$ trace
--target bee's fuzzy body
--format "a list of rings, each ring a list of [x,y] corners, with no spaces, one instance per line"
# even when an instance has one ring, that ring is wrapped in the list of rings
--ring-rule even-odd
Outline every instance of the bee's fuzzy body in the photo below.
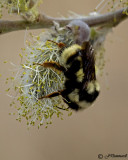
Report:
[[[78,110],[86,108],[92,104],[95,100],[99,94],[100,90],[100,88],[99,84],[96,79],[95,68],[95,58],[93,50],[91,45],[89,41],[90,35],[90,29],[88,25],[83,22],[79,20],[70,21],[72,22],[67,25],[67,28],[71,30],[74,35],[74,44],[66,48],[61,52],[60,57],[61,63],[62,65],[58,64],[55,62],[47,62],[43,64],[42,65],[42,66],[51,68],[55,70],[57,69],[58,70],[63,72],[65,76],[64,89],[60,91],[54,92],[48,95],[42,97],[39,99],[45,98],[49,98],[54,97],[60,95],[64,98],[65,103],[67,103],[69,107],[75,110]],[[58,43],[51,40],[48,40],[56,44],[60,47],[61,45],[66,46],[62,43]]]
[[[61,58],[64,64],[64,66],[68,69],[64,72],[65,78],[66,76],[65,85],[65,89],[62,93],[62,96],[66,99],[65,101],[68,105],[71,108],[77,110],[81,109],[86,108],[92,104],[95,100],[99,94],[100,88],[99,84],[96,79],[95,70],[95,62],[93,50],[90,45],[89,42],[85,42],[82,46],[75,44],[70,47],[65,49],[62,53]]]

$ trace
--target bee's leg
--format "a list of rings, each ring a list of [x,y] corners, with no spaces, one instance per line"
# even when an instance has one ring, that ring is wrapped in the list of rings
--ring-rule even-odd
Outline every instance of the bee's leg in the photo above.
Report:
[[[63,96],[61,97],[66,97],[64,96],[72,92],[72,89],[68,88],[70,89],[65,89],[54,92],[51,93],[45,96],[43,96],[40,98],[38,99],[49,98],[55,97],[61,95]]]
[[[55,97],[61,95],[61,93],[65,90],[61,90],[61,91],[54,92],[45,96],[43,96],[40,98],[39,99],[39,100],[45,98],[50,98]],[[58,109],[66,110],[70,107],[66,108],[63,108],[56,106]]]
[[[59,90],[61,91],[57,91],[49,94],[45,96],[43,96],[40,98],[38,99],[49,98],[55,97],[61,95],[61,93],[65,90]]]
[[[34,65],[38,65],[42,66],[46,68],[50,68],[54,70],[57,70],[61,72],[65,72],[66,71],[65,67],[64,67],[58,63],[53,61],[49,61],[51,62],[45,62],[42,64],[38,63],[34,63]]]
[[[66,47],[65,46],[65,44],[61,42],[59,43],[56,42],[51,40],[46,40],[53,43],[54,43],[60,48]]]

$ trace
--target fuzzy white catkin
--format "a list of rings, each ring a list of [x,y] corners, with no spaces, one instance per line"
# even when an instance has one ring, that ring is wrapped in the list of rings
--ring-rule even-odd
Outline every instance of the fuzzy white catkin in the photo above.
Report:
[[[74,20],[70,22],[67,26],[67,28],[68,28],[73,32],[75,41],[77,44],[81,45],[84,43],[82,42],[89,41],[90,37],[90,27],[84,22],[80,20]]]

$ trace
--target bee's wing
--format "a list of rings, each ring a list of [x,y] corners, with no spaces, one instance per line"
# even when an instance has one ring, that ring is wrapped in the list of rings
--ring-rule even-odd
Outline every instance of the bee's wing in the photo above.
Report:
[[[87,83],[91,81],[96,80],[95,69],[95,58],[92,46],[90,43],[91,42],[85,42],[85,47],[82,51],[83,66],[83,70],[85,75],[84,78],[84,82]]]

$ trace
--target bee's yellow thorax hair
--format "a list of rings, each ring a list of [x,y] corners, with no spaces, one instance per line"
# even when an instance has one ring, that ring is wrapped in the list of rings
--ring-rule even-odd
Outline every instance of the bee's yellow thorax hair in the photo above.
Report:
[[[87,90],[89,94],[92,94],[95,90],[99,92],[100,90],[100,86],[98,82],[96,81],[91,81],[93,82],[89,82],[87,86]]]
[[[84,74],[83,69],[82,67],[80,70],[76,72],[77,81],[80,82],[82,82],[84,78]]]
[[[78,50],[81,50],[83,48],[79,45],[75,44],[65,49],[62,53],[61,57],[62,61],[66,64],[66,63],[70,57],[76,54]]]

